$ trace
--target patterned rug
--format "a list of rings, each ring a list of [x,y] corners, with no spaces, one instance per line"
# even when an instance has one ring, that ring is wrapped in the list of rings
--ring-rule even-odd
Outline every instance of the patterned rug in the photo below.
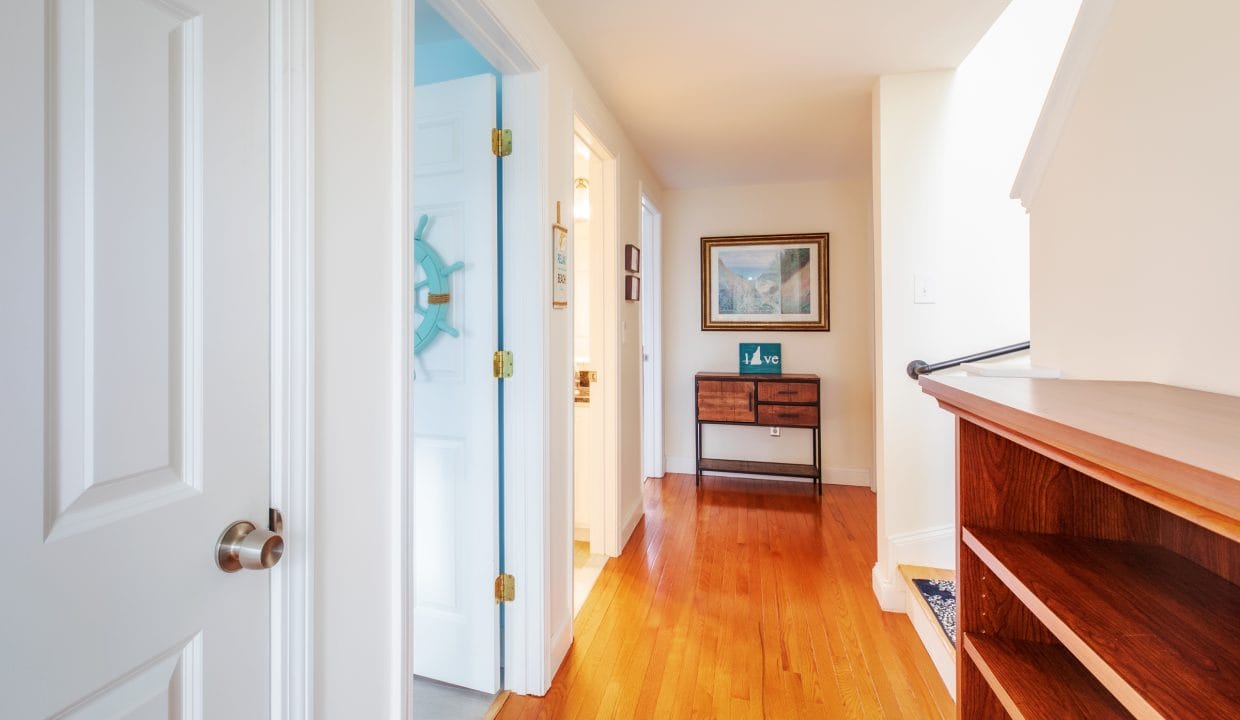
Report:
[[[913,579],[914,583],[933,612],[943,630],[954,646],[956,645],[956,585],[954,580],[943,580]]]

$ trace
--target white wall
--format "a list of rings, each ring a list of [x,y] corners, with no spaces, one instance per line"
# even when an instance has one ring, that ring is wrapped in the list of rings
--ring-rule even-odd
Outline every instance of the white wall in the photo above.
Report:
[[[533,0],[494,0],[486,5],[542,69],[545,81],[547,131],[545,168],[549,202],[544,210],[547,241],[546,257],[550,263],[550,231],[556,199],[568,211],[573,191],[573,112],[580,114],[596,137],[617,157],[618,225],[616,267],[620,269],[624,243],[641,245],[639,183],[658,201],[661,193],[658,181],[596,92],[569,50]],[[571,644],[572,622],[572,450],[571,435],[573,419],[572,378],[572,351],[573,329],[569,310],[551,311],[548,286],[548,367],[544,369],[550,381],[548,443],[548,489],[550,494],[548,532],[551,546],[547,582],[550,598],[546,619],[552,646],[546,678],[547,685]],[[620,481],[622,526],[630,529],[641,513],[640,340],[640,309],[637,303],[620,303],[621,353]],[[515,153],[520,152],[521,140],[514,137]],[[517,372],[521,372],[521,357],[515,358]]]
[[[1125,0],[1117,3],[1082,82],[1032,207],[1032,322],[1034,359],[1038,364],[1058,368],[1068,377],[1147,380],[1240,395],[1240,374],[1235,373],[1235,359],[1240,356],[1240,130],[1240,4],[1230,0]]]
[[[400,282],[404,242],[398,213],[403,202],[400,176],[403,128],[396,127],[401,96],[399,30],[405,21],[397,3],[356,3],[349,0],[318,0],[314,4],[315,88],[315,417],[316,587],[314,628],[316,641],[314,683],[316,718],[398,718],[402,714],[401,633],[400,494],[403,390],[399,375],[402,340],[399,316],[405,298]]]
[[[663,289],[665,421],[664,429],[668,471],[694,473],[694,374],[699,371],[737,371],[739,342],[781,342],[784,372],[812,372],[822,376],[824,481],[870,485],[872,454],[872,257],[869,221],[869,178],[841,181],[666,191],[663,205]],[[701,331],[700,299],[700,240],[702,236],[821,232],[829,232],[830,332],[757,332]],[[704,429],[704,451],[707,456],[806,462],[811,457],[810,431],[784,429],[781,438],[770,437],[764,429],[709,426]]]
[[[1015,0],[957,70],[882,77],[874,91],[874,205],[876,289],[876,469],[879,498],[876,591],[884,608],[903,611],[902,588],[896,566],[904,563],[953,568],[954,480],[954,436],[952,420],[904,372],[914,358],[932,362],[1029,339],[1028,225],[1020,205],[1007,197],[1076,10],[1077,0]],[[914,275],[929,275],[936,303],[913,304]]]

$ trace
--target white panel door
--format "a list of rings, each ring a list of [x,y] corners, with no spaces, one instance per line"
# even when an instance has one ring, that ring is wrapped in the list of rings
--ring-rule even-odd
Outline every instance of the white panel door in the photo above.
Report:
[[[414,593],[414,668],[418,675],[485,692],[499,689],[499,612],[493,596],[493,583],[498,570],[498,387],[492,373],[492,355],[497,343],[497,168],[489,140],[496,115],[495,77],[483,75],[415,88],[414,185],[414,217],[430,217],[422,237],[448,266],[461,261],[464,267],[450,275],[449,319],[458,336],[441,333],[415,360],[413,477]],[[423,287],[417,300],[424,309],[431,300]],[[415,273],[422,281],[424,269]]]
[[[258,718],[269,711],[269,574],[249,571],[228,575],[214,565],[217,536],[235,519],[265,520],[269,494],[269,268],[268,6],[254,0],[7,0],[0,27],[0,336],[0,543],[6,553],[0,593],[0,716],[17,720],[44,718]]]

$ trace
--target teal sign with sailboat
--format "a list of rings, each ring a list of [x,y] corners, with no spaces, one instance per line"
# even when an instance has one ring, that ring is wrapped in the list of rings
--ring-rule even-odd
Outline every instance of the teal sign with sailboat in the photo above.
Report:
[[[782,370],[781,343],[739,343],[739,373],[744,374],[780,374]]]

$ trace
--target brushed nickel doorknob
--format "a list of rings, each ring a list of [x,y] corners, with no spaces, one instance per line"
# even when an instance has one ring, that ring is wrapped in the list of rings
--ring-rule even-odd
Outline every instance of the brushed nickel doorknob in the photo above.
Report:
[[[216,562],[222,571],[232,573],[243,569],[260,570],[269,569],[279,562],[284,550],[284,542],[281,535],[270,530],[258,528],[251,522],[242,520],[231,524],[221,535],[217,543]]]

